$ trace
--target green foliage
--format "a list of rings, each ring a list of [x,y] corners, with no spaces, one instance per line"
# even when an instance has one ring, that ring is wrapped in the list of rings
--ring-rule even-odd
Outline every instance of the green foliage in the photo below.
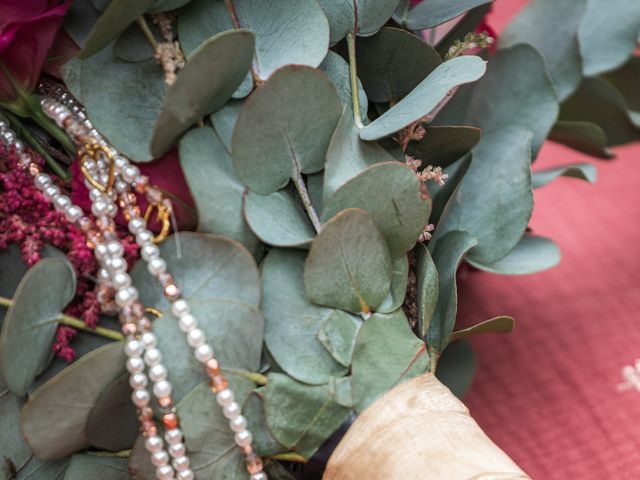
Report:
[[[558,246],[550,239],[543,237],[528,234],[523,236],[513,249],[503,258],[493,263],[484,264],[471,258],[466,260],[475,267],[485,271],[507,275],[514,275],[529,274],[539,272],[551,268],[559,263],[560,259],[560,252]]]
[[[100,456],[88,454],[77,454],[72,456],[64,477],[65,480],[83,480],[90,478],[98,472],[100,472],[100,479],[107,480],[126,480],[130,478],[128,468],[128,462],[127,458],[123,458]]]
[[[421,30],[434,27],[446,22],[474,8],[492,1],[493,0],[460,0],[455,2],[451,2],[447,0],[424,0],[413,8],[408,15],[406,26],[412,30]]]

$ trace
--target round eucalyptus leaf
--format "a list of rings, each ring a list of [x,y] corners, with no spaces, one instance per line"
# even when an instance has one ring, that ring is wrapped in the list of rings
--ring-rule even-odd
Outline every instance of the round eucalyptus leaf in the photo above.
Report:
[[[264,404],[262,397],[262,392],[259,394],[254,391],[248,398],[243,407],[243,413],[251,427],[253,438],[253,445],[256,451],[261,457],[272,455],[288,450],[274,438],[268,427],[266,420]]]
[[[460,56],[452,59],[442,64],[435,69],[408,94],[401,100],[378,118],[362,129],[360,135],[363,140],[376,140],[391,135],[423,117],[433,110],[446,96],[451,89],[460,85],[476,81],[485,74],[486,64],[481,58],[474,56]]]
[[[609,142],[603,129],[598,125],[594,123],[581,121],[565,121],[559,120],[554,124],[552,129],[548,136],[549,140],[564,144],[574,149],[592,156],[604,159],[609,159],[615,156],[613,152],[607,146]]]
[[[629,109],[632,119],[636,125],[640,127],[640,93],[638,90],[637,85],[640,79],[640,57],[634,56],[621,68],[607,74],[604,78],[613,84],[623,96]]]
[[[72,39],[80,47],[84,46],[93,26],[100,16],[100,11],[89,1],[83,1],[79,2],[72,2],[64,18],[63,25],[63,29]]]
[[[597,170],[594,165],[587,163],[577,163],[558,167],[532,172],[532,184],[533,188],[538,188],[548,184],[559,177],[570,177],[584,180],[595,184],[597,176]]]
[[[454,331],[451,338],[451,342],[471,335],[486,333],[510,333],[514,327],[515,321],[512,317],[504,316],[498,316],[463,329]]]
[[[235,100],[230,100],[225,105],[215,112],[211,114],[210,119],[213,127],[226,148],[230,151],[231,149],[231,141],[233,132],[237,119],[239,113],[243,105],[243,101]]]
[[[300,66],[287,66],[277,72],[246,101],[238,116],[232,139],[232,151],[236,171],[241,180],[253,190],[264,195],[272,193],[285,186],[293,176],[319,172],[323,168],[326,151],[333,131],[342,112],[341,104],[334,87],[322,73],[313,68]],[[313,125],[313,134],[309,135],[309,125]]]
[[[251,64],[254,48],[254,38],[251,32],[244,30],[234,30],[221,33],[207,40],[190,55],[185,66],[179,73],[174,84],[167,90],[153,134],[150,147],[153,155],[159,157],[168,151],[176,141],[193,123],[224,105],[243,80]],[[217,73],[212,76],[212,71]]]
[[[90,443],[85,432],[85,427],[92,409],[106,385],[118,378],[125,370],[125,358],[122,342],[115,342],[90,352],[62,371],[31,394],[21,413],[21,428],[29,445],[37,457],[44,460],[53,460],[63,458],[75,452],[89,447]]]
[[[165,89],[161,71],[154,59],[137,63],[126,62],[115,57],[111,46],[84,61],[70,61],[63,70],[66,83],[74,95],[82,101],[94,126],[107,138],[110,143],[125,155],[137,161],[149,161],[153,159],[149,146],[156,121],[160,112]]]
[[[469,342],[465,341],[457,341],[451,343],[444,351],[439,360],[435,376],[461,400],[470,387],[477,368],[475,355]]]
[[[249,228],[242,214],[243,208],[243,198],[246,188],[238,179],[233,168],[233,160],[218,136],[209,126],[188,131],[181,140],[179,146],[180,164],[198,211],[198,231],[222,235],[233,239],[241,243],[251,252],[255,254],[259,247],[259,241]]]
[[[90,412],[85,429],[86,435],[91,445],[96,448],[115,452],[128,449],[132,447],[138,435],[140,427],[135,407],[131,401],[131,388],[129,384],[130,373],[126,372],[106,386],[99,396]]]
[[[403,255],[393,260],[392,267],[391,288],[389,294],[378,309],[378,313],[391,313],[399,308],[403,304],[407,289],[409,270],[409,263],[406,255]]]
[[[176,10],[188,4],[192,0],[157,0],[153,7],[149,11],[149,13],[154,13],[165,12],[169,11]]]
[[[332,51],[328,51],[327,55],[319,67],[327,76],[334,85],[337,91],[339,97],[343,105],[351,107],[352,103],[349,64],[339,55]],[[360,108],[360,116],[363,121],[366,117],[368,108],[368,101],[367,96],[362,86],[360,79],[358,77],[358,93]],[[352,107],[350,116],[353,118]]]
[[[303,205],[298,199],[292,188],[287,188],[265,196],[250,191],[246,194],[244,209],[245,218],[251,229],[262,241],[270,245],[282,247],[304,247],[313,240],[316,233]]]
[[[261,308],[266,318],[265,333],[265,342],[269,351],[279,366],[288,374],[299,381],[312,384],[327,383],[330,377],[343,375],[348,370],[330,355],[319,341],[316,333],[323,323],[332,313],[332,309],[317,306],[311,303],[304,290],[303,275],[305,252],[293,250],[272,249],[262,263],[262,276],[264,296]]]
[[[412,30],[422,30],[434,27],[442,24],[474,8],[484,4],[492,2],[494,0],[459,0],[452,2],[449,0],[424,0],[410,10],[407,21],[407,27]]]
[[[317,333],[318,339],[336,361],[347,367],[350,367],[356,336],[362,324],[362,320],[341,310],[334,310],[331,315],[327,318],[319,328]]]
[[[355,313],[376,311],[390,293],[392,266],[391,258],[384,238],[369,215],[360,209],[350,208],[341,211],[324,224],[320,233],[313,242],[305,263],[304,276],[305,289],[310,300],[318,304],[342,309]]]
[[[481,135],[481,131],[479,128],[466,126],[428,126],[423,140],[409,146],[408,152],[414,157],[422,161],[422,166],[433,165],[445,168],[459,159],[466,154],[480,141]]]
[[[524,235],[512,251],[503,258],[492,264],[485,264],[469,259],[468,262],[475,267],[481,270],[506,275],[522,275],[535,273],[546,270],[555,266],[560,262],[561,256],[560,250],[553,240],[544,237],[533,235]]]
[[[352,1],[336,0],[319,0],[322,7],[329,21],[331,43],[336,43],[346,36],[350,31],[362,36],[369,36],[375,34],[390,18],[401,0],[356,0]],[[357,15],[357,32],[356,29],[356,13]]]
[[[410,92],[427,76],[442,63],[442,59],[434,49],[414,34],[400,29],[385,27],[372,37],[362,38],[357,41],[357,63],[358,75],[361,80],[367,96],[371,101],[378,102],[398,101]]]
[[[93,27],[88,37],[80,54],[80,58],[88,58],[103,49],[119,36],[131,24],[153,6],[157,0],[111,0]]]
[[[468,232],[460,230],[456,230],[446,233],[433,249],[430,245],[434,265],[438,274],[438,300],[434,310],[432,319],[429,323],[426,340],[430,353],[437,355],[441,353],[449,342],[455,324],[457,309],[457,297],[456,274],[458,266],[467,252],[477,244],[476,239]]]
[[[76,280],[73,268],[66,258],[48,258],[40,261],[29,270],[19,284],[13,299],[14,303],[8,310],[3,323],[0,338],[0,367],[2,371],[2,377],[11,391],[17,395],[25,395],[33,381],[48,359],[58,325],[57,320],[66,306],[75,296]]]
[[[127,458],[114,457],[98,455],[84,454],[77,454],[72,456],[64,477],[65,480],[84,480],[92,478],[103,480],[127,480],[131,478],[129,474]]]
[[[11,468],[18,471],[24,467],[32,456],[32,452],[26,443],[20,430],[19,420],[20,410],[24,402],[17,396],[13,394],[0,382],[0,423],[2,426],[2,435],[0,435],[0,451],[3,457],[3,461],[0,465],[0,478],[10,478],[9,473]]]
[[[338,429],[350,412],[350,408],[340,405],[337,400],[334,382],[322,385],[308,385],[298,382],[284,374],[272,373],[268,378],[264,401],[266,420],[270,430],[276,440],[285,446],[295,450],[308,459],[334,431]]]
[[[578,40],[578,30],[586,8],[587,0],[566,0],[562,2],[556,2],[552,0],[537,0],[527,4],[509,24],[500,35],[500,47],[507,47],[521,43],[526,43],[535,47],[544,57],[546,67],[555,86],[556,92],[560,101],[568,97],[578,86],[582,77],[582,62]],[[554,10],[554,15],[549,15],[550,10]],[[539,27],[544,24],[544,28]]]
[[[388,152],[376,142],[365,142],[359,138],[359,129],[354,121],[352,110],[346,106],[332,136],[326,155],[326,161],[324,173],[323,198],[329,199],[335,192],[340,187],[363,171],[368,167],[377,163],[389,162],[394,160]]]
[[[424,245],[421,244],[416,247],[415,253],[416,257],[416,264],[415,268],[417,296],[416,302],[418,318],[418,333],[421,338],[425,338],[436,307],[439,295],[439,277],[438,272],[429,251]]]
[[[427,224],[431,210],[431,199],[412,170],[405,165],[394,162],[384,162],[369,167],[340,187],[332,196],[325,200],[321,217],[324,222],[345,208],[359,208],[368,213],[385,239],[392,257],[396,258],[411,249]]]
[[[155,54],[154,50],[140,28],[137,24],[133,24],[126,29],[118,38],[115,43],[113,48],[113,52],[116,57],[121,60],[134,63],[147,61],[153,59]],[[158,41],[160,36],[156,28],[150,27],[154,35]]]
[[[27,463],[18,473],[17,479],[22,480],[59,480],[63,478],[69,463],[69,459],[64,459],[56,461],[43,461],[34,456],[33,455]],[[6,479],[13,480],[10,475]]]
[[[356,411],[362,412],[379,397],[395,386],[403,381],[425,372],[429,364],[429,360],[424,342],[414,335],[404,314],[399,310],[390,315],[380,314],[375,314],[364,323],[358,335],[353,355],[352,376],[352,393]]]

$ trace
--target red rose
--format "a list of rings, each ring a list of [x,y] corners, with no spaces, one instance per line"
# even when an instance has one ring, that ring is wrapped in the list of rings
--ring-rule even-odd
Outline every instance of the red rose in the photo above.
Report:
[[[8,77],[8,73],[18,87],[25,93],[31,92],[35,87],[57,33],[61,27],[64,16],[70,6],[71,0],[0,0],[0,102],[8,103],[14,101],[17,95]]]

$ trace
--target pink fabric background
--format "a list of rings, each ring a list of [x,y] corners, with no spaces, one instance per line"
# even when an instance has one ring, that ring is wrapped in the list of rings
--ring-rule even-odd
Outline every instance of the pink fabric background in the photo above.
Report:
[[[598,167],[599,177],[596,185],[572,179],[561,179],[536,191],[534,213],[531,225],[536,233],[556,239],[562,251],[562,263],[554,269],[531,276],[509,277],[483,273],[467,274],[460,282],[460,324],[471,324],[502,314],[514,315],[517,323],[514,333],[484,335],[471,339],[478,358],[478,374],[466,398],[471,413],[496,443],[536,480],[597,479],[640,480],[640,391],[618,392],[617,385],[622,382],[621,367],[640,357],[640,144],[616,148],[617,158],[610,161],[595,160],[552,142],[546,143],[533,169],[550,167],[587,160]],[[527,0],[497,0],[489,23],[499,31]]]

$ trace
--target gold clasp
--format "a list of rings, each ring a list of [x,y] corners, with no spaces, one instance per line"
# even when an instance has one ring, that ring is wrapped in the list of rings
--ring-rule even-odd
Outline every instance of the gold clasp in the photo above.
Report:
[[[163,241],[168,235],[170,231],[171,224],[170,223],[170,209],[164,205],[156,202],[154,202],[149,204],[144,215],[144,220],[148,223],[149,219],[154,208],[157,208],[156,221],[162,222],[162,227],[160,233],[153,238],[153,243],[159,243]]]
[[[104,193],[107,193],[111,191],[115,182],[115,163],[113,160],[113,155],[110,149],[95,142],[84,144],[84,146],[81,154],[80,163],[80,170],[90,184],[95,188]],[[91,160],[98,161],[100,156],[104,156],[109,163],[109,177],[106,185],[102,184],[93,178],[86,165],[87,160]]]

